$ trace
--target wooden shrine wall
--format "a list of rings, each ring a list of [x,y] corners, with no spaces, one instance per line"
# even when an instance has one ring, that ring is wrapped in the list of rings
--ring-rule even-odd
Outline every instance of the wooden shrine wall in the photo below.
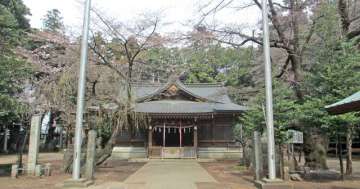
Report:
[[[215,116],[213,120],[202,120],[198,122],[198,139],[199,147],[228,147],[229,145],[233,145],[234,141],[234,137],[233,130],[234,120],[233,116],[222,116],[220,117],[216,117]]]

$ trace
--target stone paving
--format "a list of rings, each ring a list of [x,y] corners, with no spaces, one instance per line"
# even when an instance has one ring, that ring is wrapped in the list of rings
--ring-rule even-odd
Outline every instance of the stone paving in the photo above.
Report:
[[[149,189],[196,189],[196,183],[207,183],[216,185],[217,181],[202,167],[199,164],[196,160],[150,160],[147,164],[125,180],[125,184],[127,189],[136,189],[140,188]]]

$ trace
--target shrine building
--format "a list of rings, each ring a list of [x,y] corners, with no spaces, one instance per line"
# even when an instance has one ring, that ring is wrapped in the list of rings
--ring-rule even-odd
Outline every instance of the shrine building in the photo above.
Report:
[[[139,129],[136,133],[131,135],[127,132],[121,132],[112,153],[113,158],[127,159],[130,158],[201,158],[224,159],[240,159],[242,151],[234,139],[233,129],[236,120],[247,108],[243,106],[233,103],[228,96],[227,90],[223,85],[215,84],[184,84],[178,79],[173,79],[165,83],[133,84],[133,89],[136,99],[135,108],[134,110],[147,116],[149,120],[149,125],[145,128]]]

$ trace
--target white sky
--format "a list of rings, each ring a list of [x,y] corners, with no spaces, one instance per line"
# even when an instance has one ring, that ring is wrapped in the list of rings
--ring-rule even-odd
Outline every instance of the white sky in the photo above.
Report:
[[[162,12],[161,22],[166,23],[170,23],[165,27],[161,28],[159,32],[171,32],[189,30],[192,28],[185,26],[190,21],[195,21],[200,17],[199,6],[205,4],[209,0],[92,0],[92,5],[104,12],[109,16],[123,22],[128,22],[135,18],[139,14],[151,12]],[[41,20],[48,10],[56,8],[60,10],[64,19],[65,26],[67,26],[69,30],[75,31],[82,27],[82,16],[83,8],[80,0],[23,0],[26,5],[30,8],[32,15],[30,18],[32,27],[38,28],[42,28],[42,20]],[[233,9],[227,9],[223,10],[216,15],[215,20],[221,24],[238,24],[248,26],[254,26],[260,19],[261,15],[257,7],[253,6],[244,10],[236,11]],[[246,4],[249,0],[239,0],[240,4]]]

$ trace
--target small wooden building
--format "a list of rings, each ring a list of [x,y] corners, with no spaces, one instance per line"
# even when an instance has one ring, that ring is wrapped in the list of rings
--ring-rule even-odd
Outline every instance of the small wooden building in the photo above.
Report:
[[[133,85],[133,91],[136,97],[135,111],[147,115],[150,123],[146,129],[140,130],[134,135],[130,135],[126,132],[122,132],[117,141],[117,146],[113,151],[113,156],[121,158],[141,157],[158,158],[240,158],[241,152],[234,139],[233,130],[235,119],[246,110],[246,107],[233,103],[230,99],[224,86],[216,84],[185,84],[177,79],[173,79],[166,83],[136,84]]]

